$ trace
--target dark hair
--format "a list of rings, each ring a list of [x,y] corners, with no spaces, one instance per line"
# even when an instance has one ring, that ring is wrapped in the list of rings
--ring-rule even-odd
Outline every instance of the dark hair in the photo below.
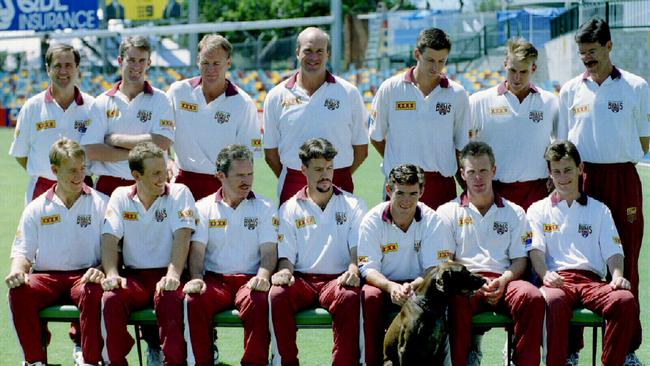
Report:
[[[387,184],[392,190],[396,184],[405,184],[407,185],[418,184],[421,189],[424,185],[425,181],[424,172],[422,168],[416,165],[412,164],[402,164],[395,167],[390,171]]]
[[[219,153],[216,160],[216,168],[217,172],[222,172],[227,176],[233,161],[236,160],[249,161],[253,162],[253,154],[246,146],[242,145],[235,144],[231,144],[223,148]]]
[[[130,151],[128,155],[128,159],[129,167],[131,171],[137,171],[142,174],[144,174],[144,160],[148,158],[164,158],[164,153],[162,149],[153,143],[149,142],[143,142],[138,144],[132,149]]]
[[[544,157],[547,162],[549,170],[551,161],[556,162],[566,157],[570,158],[575,162],[576,166],[579,166],[581,162],[581,158],[578,150],[576,146],[571,142],[567,140],[559,140],[554,142],[548,146],[545,152]]]
[[[426,52],[426,48],[430,48],[434,50],[443,50],[445,49],[451,51],[451,41],[449,37],[443,30],[436,28],[426,28],[421,31],[418,36],[416,44],[417,49],[422,53]]]
[[[123,58],[126,57],[126,51],[132,47],[147,52],[150,57],[153,49],[147,37],[138,35],[139,36],[131,36],[124,38],[119,46],[119,56]]]
[[[602,46],[606,45],[608,41],[611,41],[611,36],[610,29],[607,22],[601,18],[597,17],[594,17],[581,25],[577,31],[574,38],[576,43],[595,43],[597,42]]]
[[[464,161],[469,157],[476,157],[484,155],[488,156],[492,166],[495,166],[495,159],[493,151],[491,147],[487,143],[483,142],[476,141],[472,141],[466,145],[460,153],[459,161],[462,168],[464,165]]]
[[[76,66],[79,66],[81,57],[79,51],[67,44],[55,44],[57,45],[50,46],[46,52],[45,59],[46,64],[49,68],[51,65],[54,54],[58,52],[72,52],[74,57]]]
[[[327,139],[321,138],[313,138],[308,140],[300,147],[299,152],[299,157],[302,162],[303,166],[308,166],[309,162],[313,159],[323,158],[328,161],[332,161],[337,154],[337,150],[333,146]]]

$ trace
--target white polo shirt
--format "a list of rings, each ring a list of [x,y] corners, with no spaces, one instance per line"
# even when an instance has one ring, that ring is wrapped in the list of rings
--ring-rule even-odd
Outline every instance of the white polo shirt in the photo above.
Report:
[[[459,197],[439,207],[437,213],[451,226],[455,248],[455,261],[465,265],[471,272],[489,272],[501,274],[509,268],[513,259],[527,256],[526,243],[530,241],[530,233],[524,210],[519,206],[499,196],[495,196],[495,201],[484,217],[469,200],[468,195],[464,193]]]
[[[89,128],[95,124],[91,112],[94,98],[87,94],[81,92],[75,87],[75,96],[74,101],[65,111],[60,107],[54,98],[50,87],[29,99],[20,110],[17,120],[17,126],[14,133],[14,139],[9,150],[10,155],[16,157],[28,157],[27,172],[32,177],[42,177],[52,180],[56,180],[56,176],[52,173],[49,158],[49,152],[53,144],[62,137],[66,137],[75,141],[79,141]]]
[[[364,217],[359,230],[359,240],[358,255],[361,274],[365,277],[369,269],[373,269],[381,273],[390,280],[397,281],[412,280],[422,275],[425,270],[433,266],[437,266],[453,257],[454,247],[447,226],[434,211],[422,203],[418,203],[414,219],[405,233],[394,223],[389,208],[391,202],[382,202],[369,211]]]
[[[310,138],[324,138],[331,142],[338,152],[334,160],[334,169],[349,167],[353,161],[353,145],[366,145],[368,141],[367,131],[368,115],[361,96],[357,88],[343,79],[327,72],[325,81],[317,91],[310,96],[296,84],[298,73],[274,87],[268,94],[264,103],[264,149],[278,149],[282,166],[299,171],[301,164],[298,153],[301,145]]]
[[[472,131],[475,140],[485,142],[492,147],[496,160],[497,169],[495,179],[505,183],[522,182],[548,178],[548,170],[544,155],[547,146],[556,139],[566,139],[567,134],[566,125],[560,126],[558,116],[558,99],[554,94],[538,88],[531,83],[531,91],[521,103],[518,98],[507,89],[507,84],[504,82],[499,85],[476,93],[469,97],[471,119],[473,124]]]
[[[107,196],[91,188],[84,185],[82,193],[69,210],[54,192],[56,185],[27,205],[21,217],[11,251],[11,258],[22,256],[32,263],[33,271],[66,271],[84,269],[98,265],[101,257],[100,241],[101,237],[101,229],[108,200]]]
[[[100,117],[98,123],[93,123],[80,141],[84,145],[104,143],[105,136],[111,134],[126,134],[130,135],[147,134],[155,134],[163,136],[174,141],[174,116],[170,101],[162,91],[152,87],[146,80],[144,90],[130,101],[119,89],[121,82],[116,83],[113,88],[97,97],[94,108],[97,108]],[[113,162],[93,161],[92,166],[93,173],[98,176],[105,175],[131,180],[133,179],[127,160]]]
[[[163,194],[146,210],[137,195],[137,185],[118,187],[113,193],[109,201],[104,225],[101,234],[110,234],[118,238],[123,239],[122,254],[125,267],[138,269],[159,268],[164,268],[168,266],[171,260],[173,237],[175,231],[182,228],[196,229],[196,215],[195,202],[191,193],[184,184],[167,184]]]
[[[225,93],[207,104],[202,89],[201,76],[172,83],[167,94],[173,106],[176,125],[174,149],[176,153],[179,168],[186,171],[214,175],[216,170],[216,158],[219,152],[226,146],[230,144],[240,144],[246,146],[257,155],[261,155],[261,124],[257,116],[257,108],[249,95],[228,80]]]
[[[278,214],[279,221],[278,236],[278,258],[286,258],[293,263],[295,272],[319,274],[338,274],[346,271],[351,261],[350,250],[358,245],[358,228],[366,209],[365,201],[335,187],[334,192],[324,211],[308,197],[305,187],[284,203],[280,208]]]
[[[529,249],[537,249],[545,253],[547,267],[550,271],[569,270],[573,269],[588,270],[596,273],[603,279],[607,274],[607,260],[612,256],[617,254],[624,255],[620,239],[610,211],[605,204],[584,194],[570,206],[554,192],[550,196],[531,205],[527,214],[532,230],[532,243]]]
[[[373,101],[372,121],[369,132],[372,140],[379,141],[386,140],[383,164],[383,173],[387,176],[393,167],[405,163],[417,164],[428,172],[438,172],[447,177],[453,176],[457,169],[456,150],[461,150],[469,141],[469,131],[471,127],[469,118],[467,93],[461,85],[443,77],[437,87],[425,97],[414,82],[413,68],[404,73],[396,75],[384,81],[379,88]]]
[[[583,161],[594,163],[610,163],[637,162],[643,158],[643,152],[639,138],[650,136],[650,90],[646,81],[631,73],[614,67],[610,76],[599,86],[587,72],[565,83],[560,92],[560,122],[568,126],[568,139],[577,146]]]
[[[205,262],[204,269],[212,272],[226,274],[256,274],[260,265],[262,244],[277,241],[277,232],[273,222],[276,213],[276,209],[271,201],[264,197],[257,196],[252,192],[234,209],[223,201],[222,189],[198,201],[196,205],[201,219],[191,240],[206,246]]]

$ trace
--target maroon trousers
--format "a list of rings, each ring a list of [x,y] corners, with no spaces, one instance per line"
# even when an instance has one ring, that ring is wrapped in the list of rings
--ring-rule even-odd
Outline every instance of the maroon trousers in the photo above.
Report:
[[[110,197],[113,192],[117,187],[124,186],[129,186],[135,184],[135,180],[129,180],[111,176],[102,175],[98,177],[95,189],[100,192],[104,193]]]
[[[296,335],[297,329],[294,314],[300,310],[320,304],[324,308],[328,310],[332,317],[332,323],[334,342],[332,361],[332,365],[342,366],[357,365],[360,359],[359,352],[360,292],[358,287],[339,286],[337,282],[338,275],[299,274],[294,272],[295,282],[292,286],[272,286],[269,298],[271,309],[273,331],[272,336],[277,348],[282,365],[298,365],[298,350],[296,344]]]
[[[181,170],[180,169],[175,181],[177,183],[181,183],[187,186],[193,194],[195,201],[197,201],[217,191],[221,186],[221,181],[213,174],[204,174]]]
[[[98,284],[81,284],[81,278],[86,271],[85,269],[76,271],[52,271],[29,274],[29,282],[23,285],[9,290],[9,303],[11,314],[19,342],[23,350],[25,360],[29,363],[40,362],[47,363],[45,350],[42,344],[42,333],[47,329],[42,329],[39,317],[39,311],[51,305],[72,302],[80,309],[81,344],[84,361],[90,364],[97,364],[102,360],[101,353],[103,343],[100,331],[100,311],[101,299],[103,291]]]
[[[301,189],[307,185],[307,180],[300,170],[287,169],[287,171],[280,196],[279,204],[280,205],[290,198]],[[334,169],[333,184],[348,192],[353,193],[354,185],[349,167],[347,168]]]
[[[361,295],[363,307],[363,324],[365,351],[365,361],[368,366],[378,366],[383,365],[383,343],[385,331],[389,325],[390,317],[389,315],[394,312],[400,311],[401,307],[393,303],[390,298],[390,294],[385,292],[378,288],[369,284],[365,284],[362,288]]]
[[[247,282],[254,276],[245,274],[225,275],[207,272],[204,277],[207,289],[203,294],[186,295],[188,323],[190,336],[192,354],[187,355],[191,365],[192,357],[197,366],[213,366],[213,358],[211,337],[213,328],[212,321],[215,313],[234,307],[238,310],[244,326],[244,352],[240,365],[268,365],[268,351],[270,340],[270,334],[268,324],[268,292],[253,291],[246,287]]]
[[[498,181],[493,181],[493,186],[495,191],[510,201],[520,206],[525,210],[533,203],[547,197],[549,193],[547,184],[549,179],[539,179],[530,181],[506,183]]]

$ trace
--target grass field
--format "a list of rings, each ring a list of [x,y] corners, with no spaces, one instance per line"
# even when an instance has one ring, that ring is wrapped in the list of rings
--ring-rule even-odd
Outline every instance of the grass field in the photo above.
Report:
[[[0,217],[0,274],[2,278],[8,273],[10,249],[17,223],[23,207],[23,196],[27,180],[26,174],[7,153],[11,140],[13,129],[0,128],[0,210],[4,213]],[[650,168],[639,168],[644,188],[644,213],[646,218],[645,237],[640,259],[641,283],[642,324],[647,333],[650,328],[650,295],[644,290],[650,281],[650,238]],[[331,363],[330,355],[332,344],[331,330],[300,330],[299,335],[299,346],[301,362],[305,365],[325,365]],[[356,192],[367,201],[369,207],[379,202],[381,198],[380,190],[384,180],[379,168],[380,159],[373,149],[368,159],[355,175]],[[22,360],[22,353],[18,345],[13,328],[10,323],[7,302],[3,300],[0,306],[0,365],[19,365]],[[72,365],[71,353],[72,346],[67,336],[67,324],[56,323],[50,326],[53,336],[48,350],[50,364]],[[243,331],[237,328],[219,328],[219,348],[223,365],[237,365],[241,356]],[[490,366],[503,364],[501,360],[501,352],[505,339],[505,332],[501,329],[496,329],[487,333],[483,342],[483,365]],[[277,181],[263,161],[256,161],[254,189],[257,193],[274,198]],[[581,365],[591,365],[591,330],[585,332],[585,347],[581,355]],[[638,354],[644,362],[650,363],[650,349],[647,345],[648,336]],[[135,348],[128,357],[131,364],[138,364]],[[0,297],[6,299],[7,289],[3,282],[0,286]]]

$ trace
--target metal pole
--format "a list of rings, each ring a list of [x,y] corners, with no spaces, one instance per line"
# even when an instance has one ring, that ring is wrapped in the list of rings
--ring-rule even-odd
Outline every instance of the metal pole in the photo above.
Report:
[[[198,33],[190,33],[188,36],[188,47],[190,51],[190,66],[195,64],[195,60],[197,59],[198,45]],[[189,0],[188,17],[188,24],[193,24],[198,23],[198,0]]]
[[[330,12],[334,19],[331,25],[331,56],[330,61],[333,73],[337,73],[340,71],[342,54],[342,34],[343,30],[342,21],[342,0],[330,0]]]

